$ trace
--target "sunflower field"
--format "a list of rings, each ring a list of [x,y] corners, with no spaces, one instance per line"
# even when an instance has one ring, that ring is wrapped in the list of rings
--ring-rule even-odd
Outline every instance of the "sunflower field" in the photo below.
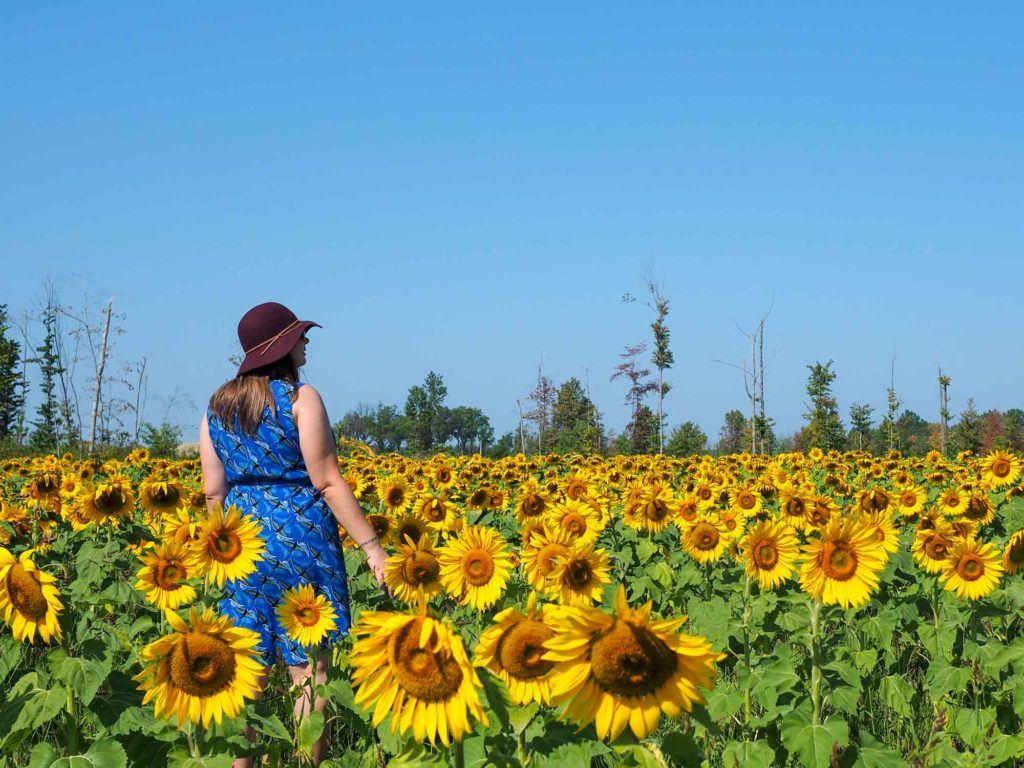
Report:
[[[385,595],[342,530],[353,612],[351,630],[340,644],[321,647],[338,620],[330,603],[308,586],[286,592],[277,610],[281,624],[296,641],[334,659],[325,682],[306,684],[328,702],[326,710],[293,717],[292,703],[303,691],[256,650],[258,636],[217,613],[226,583],[249,575],[264,556],[259,523],[237,508],[207,510],[198,460],[158,461],[139,449],[123,460],[83,461],[51,456],[6,461],[0,470],[0,765],[35,768],[226,767],[240,756],[271,767],[308,764],[313,744],[326,733],[328,767],[421,766],[581,767],[590,766],[1007,766],[1024,764],[1024,466],[1010,453],[912,458],[831,453],[677,458],[650,456],[435,457],[425,460],[359,451],[339,460],[343,474],[390,554]]]

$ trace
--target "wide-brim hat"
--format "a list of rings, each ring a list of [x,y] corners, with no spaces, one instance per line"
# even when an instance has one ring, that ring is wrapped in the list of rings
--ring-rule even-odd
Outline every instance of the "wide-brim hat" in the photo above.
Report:
[[[268,302],[256,306],[245,313],[238,325],[238,335],[245,357],[236,375],[240,375],[279,360],[289,354],[305,331],[312,327],[323,327],[318,323],[307,320],[301,320],[288,308],[276,302]]]

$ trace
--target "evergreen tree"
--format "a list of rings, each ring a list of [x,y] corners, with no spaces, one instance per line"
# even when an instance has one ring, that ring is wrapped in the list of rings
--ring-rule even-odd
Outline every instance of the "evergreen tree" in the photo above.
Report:
[[[1013,408],[1006,411],[1003,415],[1003,428],[1004,432],[1003,437],[1005,447],[1011,450],[1019,453],[1024,451],[1024,409]]]
[[[626,432],[629,442],[629,451],[634,454],[656,453],[658,448],[658,434],[657,417],[650,407],[645,404],[640,406],[634,419],[627,426]]]
[[[873,407],[868,404],[852,404],[849,411],[851,426],[848,439],[848,447],[852,450],[871,450],[871,444]]]
[[[32,423],[34,430],[30,438],[30,445],[34,451],[42,453],[60,453],[61,439],[59,430],[60,410],[56,394],[57,377],[64,371],[59,366],[59,359],[55,348],[56,340],[55,333],[56,315],[48,309],[43,318],[46,334],[42,345],[36,348],[37,356],[31,360],[39,365],[40,373],[40,387],[42,399],[37,409],[36,418]]]
[[[665,451],[668,455],[680,457],[706,453],[708,438],[699,425],[687,420],[675,428],[670,435]]]
[[[743,452],[745,447],[749,448],[749,422],[740,410],[731,410],[725,414],[723,426],[720,431],[718,445],[718,451],[719,455]]]
[[[757,414],[754,420],[758,443],[758,451],[761,453],[773,454],[776,448],[777,438],[774,432],[775,420],[771,417],[766,417],[763,412]]]
[[[950,430],[949,441],[949,450],[954,455],[964,451],[971,451],[977,454],[981,448],[983,432],[982,418],[975,408],[973,398],[968,398],[966,408],[961,414],[960,421]]]
[[[843,450],[846,440],[846,433],[839,411],[838,404],[832,393],[831,387],[836,375],[831,368],[832,360],[825,364],[817,363],[807,366],[810,371],[807,384],[807,393],[811,400],[811,408],[805,415],[807,424],[804,430],[805,450],[816,447],[826,451],[835,449]]]
[[[930,450],[931,435],[932,431],[931,424],[911,410],[906,410],[897,419],[895,427],[898,443],[898,449],[908,455],[922,456]]]
[[[0,442],[14,441],[17,437],[18,416],[25,403],[25,393],[22,386],[22,377],[20,369],[20,360],[21,344],[16,340],[7,338],[7,333],[10,328],[8,321],[7,306],[0,304]]]
[[[558,391],[552,412],[551,431],[553,438],[553,450],[558,453],[593,453],[598,450],[600,437],[603,431],[597,408],[587,395],[583,386],[576,377],[572,377],[562,384]]]

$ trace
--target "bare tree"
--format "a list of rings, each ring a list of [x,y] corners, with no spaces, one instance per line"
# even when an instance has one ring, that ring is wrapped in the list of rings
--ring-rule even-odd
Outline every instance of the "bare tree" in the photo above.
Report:
[[[767,442],[769,424],[766,416],[764,398],[764,379],[766,365],[764,355],[764,331],[767,320],[774,306],[774,297],[772,303],[759,320],[753,332],[744,331],[734,320],[737,330],[750,341],[750,360],[742,359],[739,364],[715,358],[714,362],[730,366],[742,372],[745,393],[750,403],[750,416],[749,421],[751,453],[757,453],[759,447],[763,450],[771,449]]]
[[[649,378],[651,373],[650,369],[638,367],[636,362],[639,355],[646,351],[646,344],[642,343],[634,346],[627,345],[624,352],[618,356],[623,360],[616,367],[609,381],[624,377],[629,380],[630,384],[625,401],[632,408],[632,434],[633,450],[650,451],[648,446],[640,444],[638,436],[643,437],[639,432],[644,420],[644,401],[649,394],[657,390],[658,385]]]
[[[537,380],[535,388],[529,393],[528,398],[535,403],[535,408],[525,414],[527,418],[536,421],[538,426],[538,452],[543,454],[544,435],[551,418],[551,414],[557,395],[557,389],[549,378],[542,374],[542,363],[538,365]]]
[[[940,365],[937,362],[938,373],[939,395],[940,407],[939,411],[940,417],[940,445],[942,454],[946,455],[948,435],[948,425],[950,414],[949,410],[948,389],[951,382],[951,378],[943,373]]]

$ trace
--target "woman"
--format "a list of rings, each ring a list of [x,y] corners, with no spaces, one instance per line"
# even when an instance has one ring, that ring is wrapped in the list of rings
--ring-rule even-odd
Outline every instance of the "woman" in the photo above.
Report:
[[[238,336],[246,355],[235,377],[215,391],[200,426],[200,455],[208,508],[235,505],[259,522],[267,548],[256,572],[244,580],[230,583],[220,609],[238,624],[259,632],[264,661],[269,664],[282,657],[294,684],[302,686],[313,672],[304,648],[290,639],[276,617],[276,608],[284,590],[309,583],[317,593],[326,596],[336,611],[338,628],[325,641],[325,646],[335,643],[349,631],[350,617],[345,566],[336,521],[363,551],[375,577],[383,589],[387,555],[339,471],[333,433],[321,397],[314,388],[298,380],[298,368],[306,363],[307,330],[320,324],[300,320],[284,306],[272,302],[255,306],[239,321]],[[317,659],[316,682],[326,681],[328,653]],[[326,732],[313,748],[313,764],[321,762],[326,746]],[[297,718],[309,713],[308,692],[294,704]],[[239,758],[233,766],[247,768],[252,760]],[[325,702],[318,697],[313,706],[321,712]],[[251,741],[256,734],[247,729]]]

